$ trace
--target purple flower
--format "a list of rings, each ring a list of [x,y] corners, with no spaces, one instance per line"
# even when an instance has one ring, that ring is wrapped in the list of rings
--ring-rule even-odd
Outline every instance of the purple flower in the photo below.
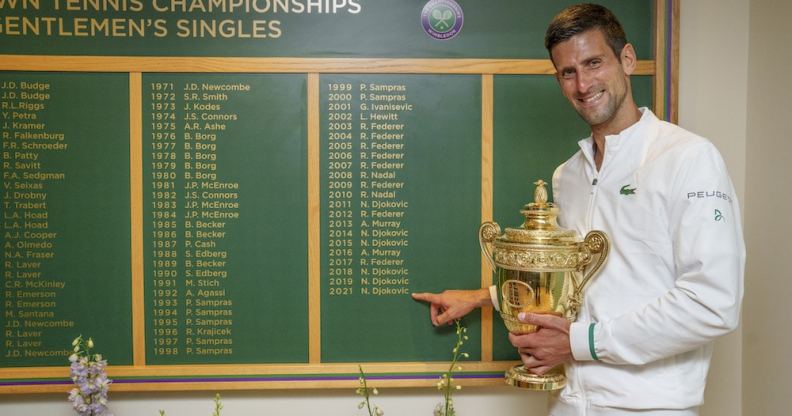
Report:
[[[91,354],[92,342],[86,342],[81,336],[73,341],[74,353],[69,357],[70,365],[70,375],[75,387],[70,392],[68,398],[72,403],[74,409],[81,416],[113,416],[107,410],[109,385],[112,381],[108,378],[105,370],[107,363],[100,354]]]

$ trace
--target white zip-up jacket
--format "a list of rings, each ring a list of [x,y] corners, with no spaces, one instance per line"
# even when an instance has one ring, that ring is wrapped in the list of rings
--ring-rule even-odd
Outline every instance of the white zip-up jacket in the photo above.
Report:
[[[651,111],[642,108],[641,120],[617,135],[607,136],[603,164],[598,172],[595,166],[592,137],[581,140],[579,151],[557,169],[553,178],[554,199],[560,210],[559,224],[583,235],[591,230],[603,230],[610,236],[611,250],[605,265],[584,291],[585,297],[577,322],[572,323],[570,340],[575,360],[565,368],[569,382],[550,409],[553,415],[604,415],[629,414],[631,410],[655,410],[646,414],[694,414],[702,401],[711,354],[711,341],[735,329],[738,323],[742,296],[745,255],[740,212],[734,189],[720,154],[710,142],[677,126],[657,119]]]

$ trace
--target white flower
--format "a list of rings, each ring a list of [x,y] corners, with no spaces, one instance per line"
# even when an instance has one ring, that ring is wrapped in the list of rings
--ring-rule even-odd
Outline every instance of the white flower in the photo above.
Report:
[[[374,395],[378,395],[378,391],[377,388],[373,388],[372,392],[373,392]]]
[[[94,342],[93,344],[92,338],[89,338],[87,342],[87,347],[89,348],[93,348],[94,346]]]

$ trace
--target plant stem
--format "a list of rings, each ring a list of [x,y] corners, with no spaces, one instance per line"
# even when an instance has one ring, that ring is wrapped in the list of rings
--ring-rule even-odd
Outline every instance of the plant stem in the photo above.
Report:
[[[215,408],[214,412],[212,416],[220,416],[220,410],[222,409],[221,398],[220,394],[218,393],[217,392],[214,400]]]
[[[359,367],[360,377],[363,389],[366,405],[369,415],[370,416],[374,416],[374,415],[371,408],[369,397],[369,390],[367,387],[367,381],[365,377],[365,374],[363,373],[362,366],[359,365]]]
[[[453,373],[461,353],[460,349],[464,341],[464,328],[460,320],[455,320],[457,338],[455,346],[453,350],[452,361],[448,371],[446,374],[446,379],[444,396],[445,402],[445,407],[444,416],[452,416],[454,413],[453,406],[451,400],[451,392],[453,387],[451,382]],[[450,409],[452,413],[448,413]]]

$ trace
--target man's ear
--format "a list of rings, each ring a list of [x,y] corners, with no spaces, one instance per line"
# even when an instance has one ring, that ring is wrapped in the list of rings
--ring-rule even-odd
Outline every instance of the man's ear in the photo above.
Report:
[[[627,43],[623,48],[620,54],[620,58],[624,73],[629,76],[633,74],[637,66],[637,59],[636,55],[635,50],[632,44]]]

